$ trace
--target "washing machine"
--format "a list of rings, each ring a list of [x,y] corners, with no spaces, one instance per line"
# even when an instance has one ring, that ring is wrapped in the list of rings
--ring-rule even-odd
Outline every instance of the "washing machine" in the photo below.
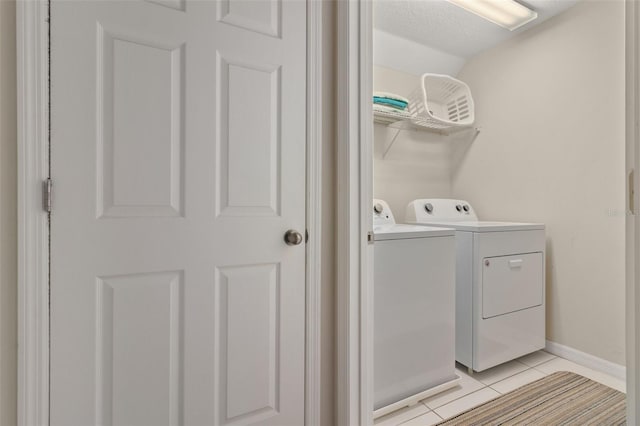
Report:
[[[479,221],[472,206],[467,201],[448,199],[417,199],[408,204],[405,219],[406,223],[453,228],[456,233],[456,360],[473,371],[482,371],[545,347],[545,224]]]
[[[414,404],[427,397],[456,385],[459,379],[455,372],[455,234],[453,229],[397,224],[387,203],[381,200],[373,200],[374,249],[374,418],[403,407]]]

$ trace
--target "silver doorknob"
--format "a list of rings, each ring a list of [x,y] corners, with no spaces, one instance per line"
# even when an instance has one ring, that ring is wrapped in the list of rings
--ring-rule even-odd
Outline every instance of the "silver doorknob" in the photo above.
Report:
[[[292,245],[290,246],[302,244],[303,238],[302,234],[292,229],[285,231],[284,238],[284,240],[287,245]]]

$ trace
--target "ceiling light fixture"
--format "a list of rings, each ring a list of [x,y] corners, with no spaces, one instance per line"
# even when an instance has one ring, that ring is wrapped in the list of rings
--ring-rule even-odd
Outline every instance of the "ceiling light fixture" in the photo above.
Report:
[[[450,2],[466,10],[509,30],[512,31],[532,21],[537,18],[538,14],[534,11],[513,0],[447,0]]]

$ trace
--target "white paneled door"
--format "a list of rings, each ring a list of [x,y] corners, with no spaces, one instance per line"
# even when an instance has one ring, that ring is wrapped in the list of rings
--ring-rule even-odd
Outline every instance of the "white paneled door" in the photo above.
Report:
[[[55,198],[51,227],[51,366],[50,419],[53,426],[90,425],[300,425],[304,423],[305,242],[289,245],[283,240],[287,229],[305,233],[306,7],[304,0],[190,0],[53,1],[51,7],[51,156]]]

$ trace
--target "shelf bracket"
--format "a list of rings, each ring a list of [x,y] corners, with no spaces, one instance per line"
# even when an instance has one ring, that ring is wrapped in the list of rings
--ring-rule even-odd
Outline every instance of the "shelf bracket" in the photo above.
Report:
[[[479,127],[460,128],[450,132],[433,132],[445,136],[451,136],[456,134],[461,133],[473,132],[473,136],[469,139],[469,144],[473,143],[481,132],[481,128]],[[406,130],[418,130],[416,129],[400,127],[390,127],[396,123],[393,123],[387,127],[396,129],[396,132],[390,142],[386,145],[385,150],[382,156],[382,159],[385,159],[388,153],[396,141],[401,131]]]
[[[387,154],[395,142],[397,138],[402,130],[402,128],[398,128],[390,143],[387,145],[383,154],[382,158],[385,159]]]
[[[473,137],[471,138],[469,143],[471,144],[471,143],[475,142],[476,138],[477,138],[481,131],[481,128],[479,127],[473,127],[474,133]]]

